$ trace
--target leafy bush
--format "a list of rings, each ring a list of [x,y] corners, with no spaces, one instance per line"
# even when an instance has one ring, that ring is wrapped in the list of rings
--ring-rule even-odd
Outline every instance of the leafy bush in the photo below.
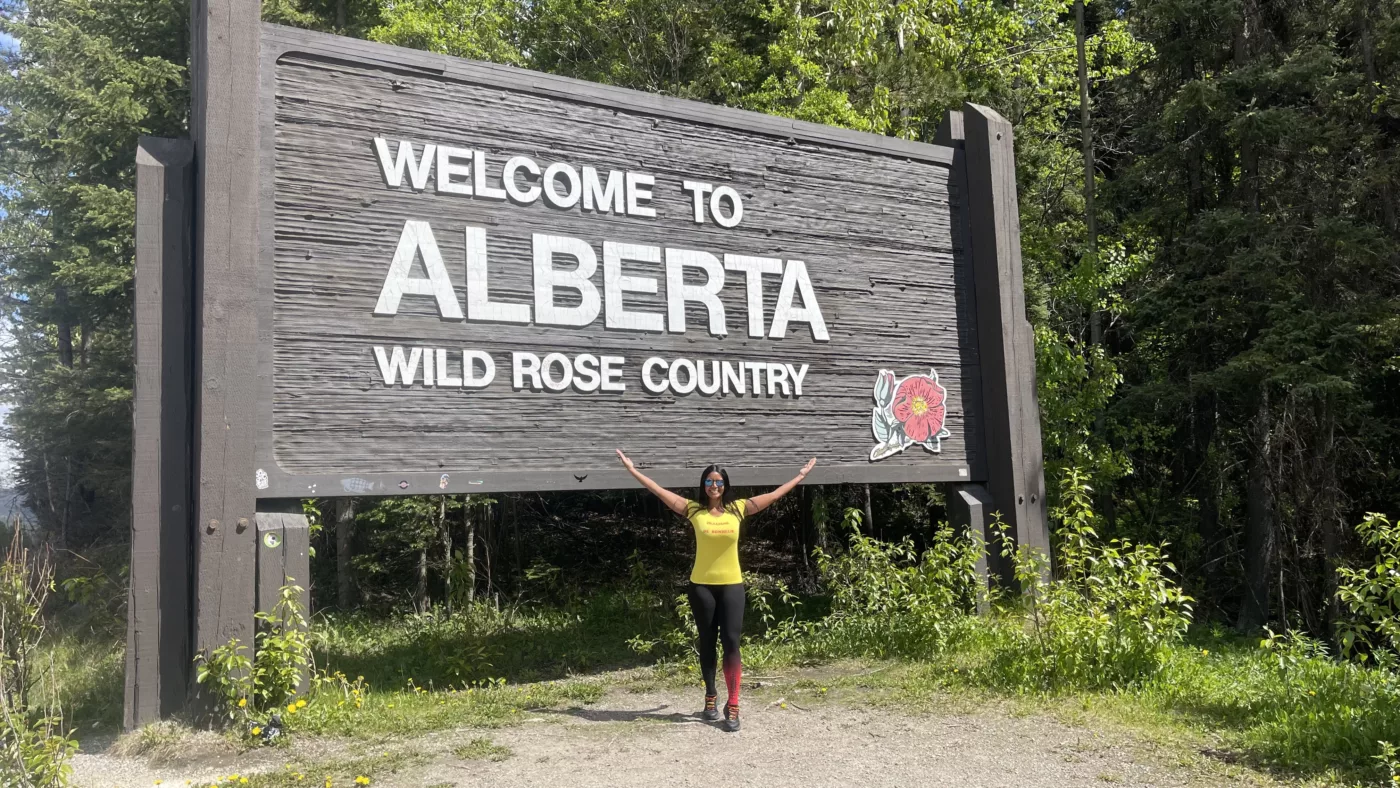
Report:
[[[1061,505],[1051,514],[1059,523],[1056,535],[1057,559],[1056,576],[1049,580],[1046,557],[1027,548],[1012,550],[1003,525],[998,521],[1004,553],[1013,563],[1017,579],[1024,592],[1028,618],[1024,627],[1005,628],[998,642],[993,672],[1002,682],[1022,688],[1053,689],[1059,688],[1121,686],[1150,678],[1160,671],[1170,646],[1180,643],[1191,620],[1191,600],[1168,575],[1176,570],[1158,546],[1117,539],[1101,542],[1093,527],[1096,519],[1091,502],[1091,490],[1077,469],[1068,470],[1062,482]]]
[[[818,640],[811,645],[832,656],[924,656],[947,647],[973,625],[980,579],[975,566],[986,549],[979,538],[955,534],[945,522],[937,529],[931,546],[920,555],[909,539],[890,544],[860,533],[862,513],[856,509],[848,509],[843,523],[849,534],[846,551],[835,556],[819,549],[815,552],[822,586],[831,592],[831,611],[808,630]]]
[[[1337,597],[1350,614],[1338,624],[1338,637],[1344,656],[1371,659],[1394,670],[1400,657],[1400,528],[1378,513],[1367,513],[1363,521],[1355,529],[1362,542],[1377,551],[1372,565],[1357,569],[1339,567]]]
[[[251,659],[246,653],[246,647],[235,638],[205,655],[197,655],[196,681],[208,688],[221,703],[225,716],[253,741],[270,742],[282,733],[285,719],[294,716],[306,706],[308,700],[297,697],[302,680],[312,668],[312,654],[305,612],[300,602],[301,587],[290,583],[281,587],[278,601],[271,611],[257,613],[256,649]]]
[[[23,544],[20,528],[14,528],[4,561],[0,565],[0,775],[15,774],[20,782],[4,784],[36,788],[49,788],[68,785],[71,772],[68,760],[78,747],[64,729],[61,714],[37,701],[39,677],[37,658],[45,632],[43,609],[53,585],[53,565],[45,559],[33,559]]]

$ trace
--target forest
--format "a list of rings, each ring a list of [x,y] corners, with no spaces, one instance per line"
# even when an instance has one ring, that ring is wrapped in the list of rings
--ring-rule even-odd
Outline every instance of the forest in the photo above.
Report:
[[[1307,669],[1355,690],[1355,671],[1391,659],[1400,643],[1400,531],[1400,298],[1400,3],[1384,0],[262,0],[264,20],[901,138],[931,141],[944,112],[969,101],[993,107],[1014,124],[1027,307],[1036,338],[1036,371],[1056,555],[1047,600],[1116,561],[1139,562],[1160,586],[1114,614],[1149,606],[1174,644],[1202,637],[1320,662]],[[52,556],[51,630],[74,661],[86,637],[108,643],[105,662],[72,668],[82,689],[57,693],[79,718],[120,716],[120,690],[83,683],[120,664],[129,548],[135,141],[139,135],[185,136],[190,115],[188,6],[179,0],[0,0],[0,307],[4,313],[0,394],[21,510],[9,527],[24,529],[31,553]],[[670,608],[689,560],[690,531],[643,491],[312,500],[312,634],[318,665],[401,685],[405,676],[522,681],[682,653]],[[934,484],[805,486],[756,520],[741,553],[761,592],[770,657],[841,653],[883,657],[940,654],[962,631],[935,608],[935,585],[951,609],[967,603],[961,542],[946,530],[943,492]],[[1264,758],[1394,776],[1400,719],[1392,709],[1358,733],[1276,735],[1231,717]],[[813,623],[901,601],[842,597],[840,582],[905,567],[926,580],[893,584],[924,601],[900,612],[909,631],[836,631]],[[1083,685],[1084,664],[1016,662],[984,632],[971,651],[990,655],[988,686],[1022,687],[1037,670],[1036,690]],[[617,626],[557,652],[524,635],[556,612],[589,608]],[[1153,637],[1125,648],[1115,687],[1181,664],[1146,656],[1165,643]],[[500,618],[530,608],[534,623],[514,631]],[[406,665],[388,669],[367,654],[394,649]],[[1377,685],[1396,693],[1393,659]],[[480,652],[456,654],[453,637],[469,639]],[[442,616],[429,630],[414,629],[423,616]],[[376,626],[395,632],[370,647]]]

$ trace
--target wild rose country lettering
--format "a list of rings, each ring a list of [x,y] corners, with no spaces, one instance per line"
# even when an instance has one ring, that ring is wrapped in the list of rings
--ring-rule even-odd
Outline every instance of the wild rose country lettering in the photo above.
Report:
[[[730,322],[719,293],[741,279],[747,312],[742,328],[751,339],[780,340],[805,327],[814,341],[829,342],[828,330],[804,261],[755,256],[736,251],[687,249],[634,243],[624,239],[588,239],[538,232],[512,241],[528,246],[534,292],[529,302],[495,300],[490,296],[486,228],[470,226],[448,242],[465,247],[465,303],[461,300],[440,251],[439,237],[429,222],[406,218],[373,311],[376,316],[393,318],[407,298],[429,300],[442,320],[575,327],[590,327],[601,318],[605,329],[660,334],[706,331],[711,336],[728,336]],[[378,345],[371,347],[377,378],[387,387],[480,389],[496,384],[498,362],[505,366],[499,378],[516,390],[548,392],[623,392],[631,382],[656,395],[800,397],[810,365],[770,361],[648,357],[631,366],[625,356],[514,351],[499,358],[477,349]],[[526,206],[542,201],[555,209],[662,220],[653,204],[658,182],[653,174],[538,161],[526,156],[488,157],[487,152],[448,145],[375,137],[372,146],[386,187]],[[745,217],[742,197],[733,186],[686,179],[673,186],[687,196],[691,209],[681,221],[735,228]],[[665,313],[624,308],[623,293],[664,294]],[[623,275],[623,262],[656,266],[656,276]],[[771,316],[764,310],[764,287],[776,281],[779,293]],[[703,306],[702,325],[687,325],[687,305]],[[601,293],[596,282],[600,251],[603,271]]]

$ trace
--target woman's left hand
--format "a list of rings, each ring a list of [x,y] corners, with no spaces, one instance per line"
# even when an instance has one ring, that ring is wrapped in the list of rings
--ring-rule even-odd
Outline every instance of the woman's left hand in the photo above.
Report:
[[[810,472],[816,464],[816,458],[812,457],[800,471],[798,475],[799,480],[804,479]]]

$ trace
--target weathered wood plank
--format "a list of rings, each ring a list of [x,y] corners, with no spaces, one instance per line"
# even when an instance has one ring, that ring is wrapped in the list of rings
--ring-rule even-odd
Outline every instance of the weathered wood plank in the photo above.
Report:
[[[982,379],[984,425],[988,466],[987,487],[996,509],[1010,526],[1019,544],[1049,553],[1041,437],[1036,389],[1034,337],[1025,310],[1012,129],[1010,123],[990,108],[965,103],[963,114],[967,168],[971,256],[976,282],[976,300]],[[1009,568],[1000,567],[1004,577]]]
[[[422,475],[447,472],[452,492],[463,478],[491,478],[495,489],[528,489],[536,474],[587,475],[594,485],[632,486],[617,470],[611,449],[621,442],[643,461],[679,468],[712,462],[716,434],[730,465],[755,469],[786,468],[809,452],[822,457],[822,481],[907,477],[968,480],[981,472],[979,402],[969,402],[965,389],[979,378],[971,269],[961,252],[960,190],[950,181],[952,152],[922,159],[754,133],[695,120],[657,117],[587,102],[369,66],[287,54],[277,64],[275,115],[274,299],[271,418],[264,441],[271,444],[270,494],[327,494],[326,481],[370,477],[377,491],[423,492]],[[800,325],[781,341],[749,338],[742,274],[721,292],[730,334],[716,338],[702,331],[703,308],[690,305],[686,334],[647,334],[593,329],[442,321],[430,299],[406,298],[394,319],[374,318],[372,310],[406,218],[429,221],[459,296],[465,297],[463,228],[486,227],[491,298],[520,304],[532,301],[529,235],[543,232],[587,239],[599,254],[605,240],[805,260],[832,339],[820,344]],[[581,213],[386,187],[370,143],[374,136],[483,149],[496,167],[511,155],[656,174],[656,219]],[[938,456],[917,447],[874,464],[870,463],[872,390],[878,370],[925,374],[932,366],[947,390],[947,437]],[[649,357],[811,364],[802,399],[652,395],[640,386],[639,363]],[[496,359],[498,381],[483,391],[389,387],[376,380],[372,345],[480,349]],[[607,353],[628,358],[623,394],[512,391],[507,380],[511,350]],[[690,198],[677,187],[684,178],[734,184],[745,198],[745,222],[733,229],[690,223]],[[656,294],[627,294],[628,309],[665,313],[664,280]],[[661,278],[660,266],[628,263],[623,274]],[[770,316],[777,298],[776,276],[765,287],[765,310]],[[279,485],[279,470],[295,473],[298,486]]]
[[[241,0],[195,0],[192,4],[191,129],[198,165],[196,221],[197,335],[195,462],[196,477],[194,650],[203,651],[234,638],[252,644],[254,602],[254,447],[257,383],[256,353],[257,187],[257,101],[260,22],[258,4]]]
[[[193,292],[192,265],[193,149],[190,141],[144,137],[138,143],[136,162],[136,246],[135,273],[132,495],[132,530],[125,685],[124,726],[128,731],[174,713],[184,705],[190,660],[189,641],[190,439],[190,335]]]
[[[975,484],[946,485],[945,492],[949,522],[956,532],[964,533],[983,544],[987,552],[977,561],[975,569],[980,581],[976,604],[978,613],[985,614],[990,611],[989,584],[990,580],[989,563],[995,565],[993,558],[999,556],[999,544],[995,534],[990,530],[993,501],[983,486]]]

